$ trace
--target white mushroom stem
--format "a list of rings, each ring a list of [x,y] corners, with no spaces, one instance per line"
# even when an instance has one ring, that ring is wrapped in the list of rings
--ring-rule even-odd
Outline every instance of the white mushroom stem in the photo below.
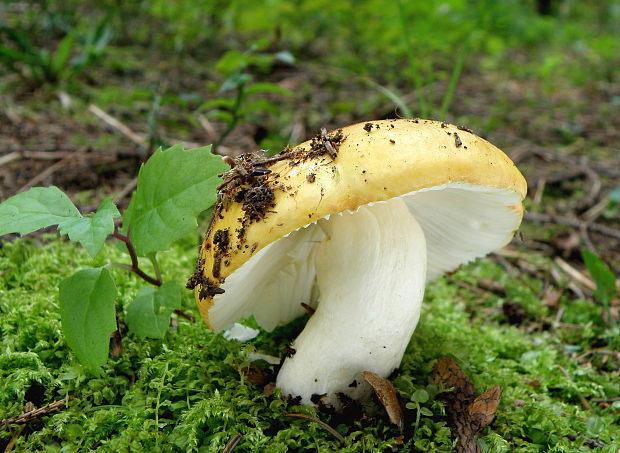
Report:
[[[419,318],[426,277],[426,243],[423,231],[402,200],[397,198],[384,203],[361,207],[357,212],[334,215],[329,219],[318,221],[328,238],[318,246],[316,257],[317,283],[320,294],[318,308],[292,346],[296,352],[284,362],[277,379],[277,386],[285,395],[300,396],[304,404],[312,404],[313,395],[326,395],[321,402],[335,406],[339,406],[338,393],[343,393],[355,399],[365,398],[371,391],[361,378],[362,371],[371,371],[385,377],[398,367]]]

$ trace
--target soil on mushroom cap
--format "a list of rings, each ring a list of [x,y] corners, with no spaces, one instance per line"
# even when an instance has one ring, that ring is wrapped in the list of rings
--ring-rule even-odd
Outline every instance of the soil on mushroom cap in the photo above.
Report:
[[[206,299],[215,295],[224,293],[224,290],[216,285],[207,277],[203,274],[204,262],[203,258],[199,258],[196,263],[195,270],[186,283],[186,289],[193,289],[200,285],[199,297],[202,299]]]
[[[457,148],[461,146],[462,144],[462,142],[460,138],[456,132],[454,133],[455,141],[455,145]]]
[[[341,128],[329,135],[323,127],[320,132],[314,136],[310,142],[310,149],[302,148],[293,149],[288,147],[280,154],[269,158],[263,153],[250,153],[231,159],[232,169],[220,175],[224,181],[219,187],[218,200],[215,211],[221,218],[221,214],[232,202],[241,203],[245,216],[239,219],[241,227],[235,230],[238,242],[237,249],[242,250],[248,225],[265,217],[269,210],[275,207],[275,198],[274,189],[286,190],[279,184],[269,184],[280,175],[273,173],[268,167],[281,160],[289,160],[289,165],[293,166],[304,160],[317,158],[327,154],[334,160],[337,156],[337,151],[345,138]],[[229,237],[227,233],[225,246],[216,247],[216,252],[226,253],[229,243]],[[214,277],[219,278],[219,261],[216,256],[214,264]],[[218,243],[223,237],[219,238],[215,235],[224,234],[217,231],[213,237],[213,242]],[[308,182],[313,182],[316,176],[313,174],[309,176]],[[207,235],[211,237],[211,226]]]
[[[229,229],[227,228],[225,229],[217,230],[214,235],[213,241],[216,246],[216,250],[221,253],[226,253],[229,245]]]
[[[302,160],[316,158],[321,156],[327,154],[334,160],[337,156],[338,149],[344,138],[345,138],[341,129],[339,129],[335,132],[331,134],[327,134],[326,130],[323,127],[320,132],[311,139],[310,150],[304,155],[300,156],[296,153],[295,158],[302,157]]]
[[[246,215],[251,221],[260,219],[264,217],[267,209],[275,206],[274,202],[275,196],[273,190],[269,187],[265,185],[258,185],[249,188],[238,193],[238,198],[242,198],[242,208]]]

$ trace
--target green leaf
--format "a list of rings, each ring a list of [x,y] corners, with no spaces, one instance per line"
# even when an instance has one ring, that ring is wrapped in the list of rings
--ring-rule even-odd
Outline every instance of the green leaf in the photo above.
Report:
[[[292,96],[293,92],[287,89],[272,83],[255,83],[245,88],[245,92],[247,95],[263,93],[274,93],[283,95],[288,96]]]
[[[216,98],[206,102],[201,105],[201,111],[217,108],[233,109],[235,103],[234,99],[224,98]]]
[[[233,115],[226,111],[216,110],[211,110],[204,115],[208,118],[215,119],[217,119],[225,123],[229,122],[233,120]]]
[[[52,71],[56,74],[58,74],[64,70],[69,60],[75,39],[74,33],[69,33],[61,40],[55,52],[51,57],[51,65]]]
[[[60,283],[60,307],[62,327],[67,343],[84,366],[97,367],[105,364],[108,356],[110,333],[116,330],[115,301],[117,294],[115,285],[107,269],[103,268],[81,270]]]
[[[250,74],[242,73],[237,73],[229,77],[223,82],[218,91],[222,93],[230,90],[237,89],[243,86],[249,82],[253,79]]]
[[[125,212],[123,230],[129,232],[137,253],[141,256],[154,252],[166,250],[172,243],[197,228],[196,216],[211,206],[216,201],[216,188],[220,182],[218,175],[229,168],[218,156],[212,155],[210,146],[188,150],[184,150],[181,144],[168,149],[156,151],[146,164],[140,169],[137,188],[132,197],[129,207]]]
[[[592,252],[586,249],[582,249],[582,256],[587,268],[596,284],[596,289],[593,293],[594,297],[599,301],[605,304],[609,304],[616,294],[616,279],[614,274],[607,266],[602,259]]]
[[[243,53],[239,51],[235,50],[230,50],[225,53],[217,62],[215,68],[218,73],[228,76],[235,72],[243,69],[247,66],[248,62],[248,57]]]
[[[28,234],[42,228],[59,224],[69,219],[81,217],[80,213],[68,197],[56,186],[49,187],[36,187],[8,199],[0,204],[0,236],[11,233]]]
[[[146,337],[158,339],[162,339],[168,330],[170,322],[170,317],[173,311],[181,307],[181,292],[183,288],[178,282],[174,281],[165,282],[160,288],[148,287],[141,288],[136,297],[127,308],[127,323],[131,332],[142,338]]]
[[[411,396],[411,400],[415,401],[419,403],[425,403],[429,400],[429,396],[425,389],[419,389]]]
[[[91,256],[95,257],[99,252],[103,246],[108,235],[114,233],[114,218],[120,217],[120,213],[109,197],[103,201],[94,215],[90,216],[68,219],[58,226],[61,234],[67,234],[72,242],[80,242]]]
[[[433,416],[433,414],[431,410],[425,407],[421,407],[423,408],[420,408],[420,413],[425,416],[429,417]]]

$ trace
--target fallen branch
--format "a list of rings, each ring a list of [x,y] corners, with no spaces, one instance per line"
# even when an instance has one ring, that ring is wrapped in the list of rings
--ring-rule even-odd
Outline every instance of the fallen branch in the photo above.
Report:
[[[17,193],[23,192],[43,181],[76,157],[84,155],[85,147],[75,152],[70,153],[65,157],[51,166],[47,168],[34,177],[29,181],[18,189]]]
[[[14,160],[17,160],[21,158],[21,153],[17,152],[13,152],[0,157],[0,166],[10,162]]]
[[[21,414],[15,417],[1,420],[0,424],[25,424],[50,414],[50,413],[59,411],[65,408],[68,399],[62,399],[53,402],[47,405],[37,409],[36,408],[28,409],[27,405],[26,410]]]
[[[92,103],[87,109],[111,127],[127,137],[133,142],[145,149],[148,149],[148,141],[144,135],[134,132],[130,128]]]
[[[138,179],[139,178],[135,177],[132,180],[127,183],[115,197],[114,199],[114,203],[118,204],[137,187]]]
[[[527,145],[531,153],[545,160],[566,163],[576,166],[583,167],[588,167],[593,169],[600,173],[606,174],[610,176],[620,176],[620,166],[618,165],[618,161],[594,161],[589,159],[584,156],[577,156],[573,155],[548,151],[543,148],[528,142]]]
[[[236,433],[229,441],[226,445],[224,449],[223,448],[222,453],[231,453],[242,438],[242,434]]]
[[[580,229],[581,228],[585,228],[593,232],[617,239],[620,239],[620,230],[596,223],[587,222],[579,219],[552,215],[527,212],[524,216],[524,219],[530,221],[540,223],[550,223],[561,224]]]
[[[340,441],[342,445],[346,445],[346,441],[344,437],[337,431],[332,427],[326,423],[320,420],[308,415],[300,413],[285,413],[284,416],[291,417],[299,418],[314,422],[321,426],[329,432]]]
[[[557,256],[554,260],[555,264],[563,271],[571,277],[571,278],[590,290],[596,290],[596,284],[590,279],[583,274],[561,258]]]
[[[92,103],[88,108],[88,110],[99,118],[108,125],[119,132],[133,142],[142,148],[148,151],[149,147],[148,138],[146,134],[135,132],[116,118],[110,115]],[[183,144],[190,148],[196,148],[203,145],[193,142],[163,137],[162,139],[166,142],[173,144]]]

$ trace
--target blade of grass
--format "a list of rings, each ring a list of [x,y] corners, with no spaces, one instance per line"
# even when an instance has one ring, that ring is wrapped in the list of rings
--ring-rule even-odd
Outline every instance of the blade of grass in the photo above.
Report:
[[[458,53],[457,59],[452,71],[451,77],[446,91],[444,94],[442,103],[439,114],[439,119],[444,120],[451,104],[461,74],[468,45],[465,43]]]
[[[393,91],[369,78],[363,77],[362,80],[366,82],[393,102],[401,112],[403,116],[408,118],[412,118],[413,116],[412,112],[398,94]]]
[[[429,112],[425,97],[422,88],[422,83],[418,69],[416,65],[410,28],[407,24],[402,0],[397,1],[399,12],[399,16],[401,23],[402,32],[408,57],[410,70],[410,74],[414,82],[418,97],[420,116],[426,118],[430,112]]]

